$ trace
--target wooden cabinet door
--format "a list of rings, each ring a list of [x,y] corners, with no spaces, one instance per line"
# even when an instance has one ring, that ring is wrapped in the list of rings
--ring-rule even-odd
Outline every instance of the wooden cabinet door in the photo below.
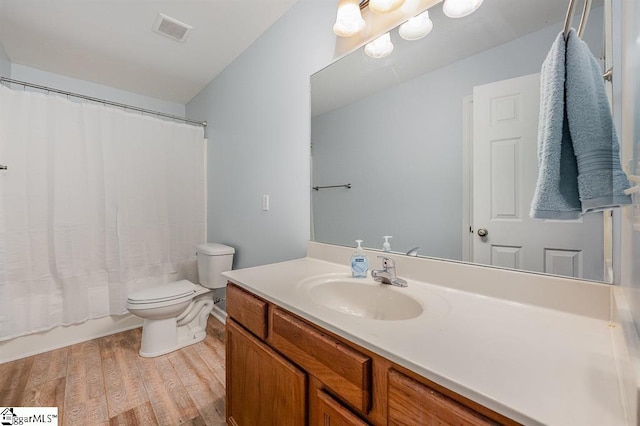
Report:
[[[337,401],[318,388],[316,396],[317,422],[316,426],[367,426],[368,424],[364,422]]]
[[[388,425],[393,426],[397,425],[454,426],[482,426],[498,424],[467,407],[436,391],[392,369],[388,373]]]
[[[284,426],[288,425],[297,426],[304,425],[306,421],[306,377],[304,373],[257,339],[232,320],[228,318],[226,326],[226,408],[227,424],[235,426]]]

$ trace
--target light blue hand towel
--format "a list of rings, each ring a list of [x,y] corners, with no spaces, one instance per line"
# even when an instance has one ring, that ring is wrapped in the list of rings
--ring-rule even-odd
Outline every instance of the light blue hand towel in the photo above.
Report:
[[[563,220],[576,219],[583,213],[619,206],[631,203],[631,197],[623,193],[630,185],[620,165],[619,146],[612,120],[600,67],[587,46],[577,35],[572,28],[565,42],[562,31],[556,38],[543,64],[541,72],[541,93],[538,138],[538,179],[529,215],[534,218]]]
[[[613,124],[601,69],[586,43],[577,36],[575,30],[571,29],[567,38],[566,55],[566,108],[570,131],[578,168],[578,187],[583,213],[629,204],[632,202],[631,197],[624,194],[624,190],[630,187],[627,177],[621,168],[619,143]]]
[[[538,130],[538,162],[539,170],[537,184],[531,206],[530,216],[534,218],[567,220],[579,218],[582,210],[578,192],[577,166],[565,110],[565,40],[561,32],[554,42],[542,66],[541,75],[541,91],[540,110]]]

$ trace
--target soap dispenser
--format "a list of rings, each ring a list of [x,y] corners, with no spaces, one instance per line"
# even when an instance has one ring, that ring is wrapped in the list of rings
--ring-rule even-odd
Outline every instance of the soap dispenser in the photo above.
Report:
[[[355,278],[366,278],[368,269],[368,260],[366,255],[365,255],[361,246],[362,240],[356,240],[357,246],[356,251],[351,257],[351,266],[352,276]]]
[[[383,236],[383,237],[385,240],[383,244],[383,249],[385,252],[389,252],[391,251],[391,247],[389,241],[390,238],[394,238],[391,236]]]

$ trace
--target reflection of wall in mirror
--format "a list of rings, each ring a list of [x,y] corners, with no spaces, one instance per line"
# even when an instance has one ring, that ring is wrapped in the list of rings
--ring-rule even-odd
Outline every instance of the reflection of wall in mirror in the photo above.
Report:
[[[0,42],[0,76],[9,77],[11,76],[11,63],[2,44]]]
[[[462,260],[462,98],[472,93],[474,86],[538,72],[551,44],[561,29],[559,23],[408,81],[312,119],[313,185],[326,185],[350,182],[353,186],[351,190],[326,190],[313,193],[313,214],[315,241],[352,246],[355,239],[363,239],[366,247],[381,248],[383,235],[394,235],[392,251],[405,251],[421,245],[420,255]],[[603,15],[602,7],[592,10],[584,38],[597,58],[603,53],[602,27]]]

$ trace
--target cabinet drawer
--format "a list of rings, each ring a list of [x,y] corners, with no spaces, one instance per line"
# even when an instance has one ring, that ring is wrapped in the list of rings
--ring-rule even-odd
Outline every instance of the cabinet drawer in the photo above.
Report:
[[[333,338],[319,331],[302,321],[279,309],[274,308],[270,320],[269,343],[292,361],[300,366],[330,389],[345,401],[363,413],[368,413],[371,403],[371,358],[345,345]]]
[[[317,424],[314,426],[368,426],[368,424],[363,421],[341,404],[323,391],[318,388],[316,396]]]
[[[264,340],[267,335],[267,318],[268,306],[267,302],[261,300],[231,283],[228,283],[226,295],[227,299],[227,314],[258,337]]]
[[[485,426],[498,424],[467,407],[436,391],[390,368],[388,375],[388,425],[410,425],[421,424]]]

